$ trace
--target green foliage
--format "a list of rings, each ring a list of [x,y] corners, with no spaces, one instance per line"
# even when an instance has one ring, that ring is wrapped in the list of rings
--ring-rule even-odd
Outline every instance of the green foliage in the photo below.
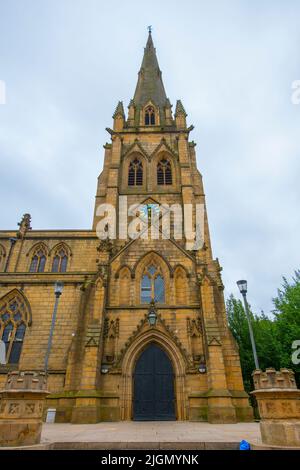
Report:
[[[250,317],[255,339],[260,368],[264,370],[268,367],[273,367],[278,370],[282,367],[288,367],[294,371],[297,383],[300,384],[300,364],[297,365],[292,363],[292,355],[293,351],[292,346],[293,341],[300,340],[300,271],[296,271],[291,283],[284,278],[282,287],[278,291],[277,297],[273,299],[274,307],[272,319],[263,313],[259,315],[254,315],[250,308]],[[253,389],[252,379],[251,375],[255,367],[253,357],[250,339],[247,319],[242,302],[231,295],[226,303],[227,313],[229,326],[237,342],[239,348],[243,377],[245,388],[248,392]]]

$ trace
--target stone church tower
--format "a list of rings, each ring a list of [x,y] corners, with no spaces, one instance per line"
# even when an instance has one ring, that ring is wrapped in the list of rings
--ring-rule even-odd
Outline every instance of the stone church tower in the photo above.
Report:
[[[44,231],[31,229],[30,214],[25,214],[17,231],[0,231],[0,337],[6,344],[7,364],[0,366],[0,385],[4,383],[7,371],[13,368],[39,370],[43,368],[54,302],[53,285],[58,280],[65,284],[59,303],[48,370],[48,381],[51,393],[46,404],[57,409],[56,422],[88,423],[123,420],[189,420],[219,423],[252,420],[252,411],[243,386],[238,350],[227,326],[220,264],[212,256],[202,179],[196,165],[195,143],[188,138],[193,126],[187,127],[187,115],[181,101],[177,101],[174,115],[165,91],[152,38],[149,34],[135,92],[126,118],[122,102],[118,103],[113,116],[113,129],[107,129],[112,141],[105,145],[104,168],[98,179],[93,230],[66,230]],[[200,248],[190,247],[187,237],[181,239],[174,235],[175,216],[171,218],[171,237],[165,237],[158,216],[158,236],[121,237],[120,209],[125,199],[128,205],[142,205],[146,210],[137,214],[148,225],[158,205],[201,205],[204,209],[204,242]],[[101,210],[102,204],[110,204],[116,208],[116,238],[98,239],[99,226],[111,235],[110,229],[102,220],[108,215]],[[184,212],[183,223],[189,218]]]

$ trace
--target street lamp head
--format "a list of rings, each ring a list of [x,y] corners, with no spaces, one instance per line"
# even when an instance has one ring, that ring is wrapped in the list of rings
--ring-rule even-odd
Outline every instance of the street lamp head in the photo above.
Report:
[[[58,297],[62,294],[63,289],[63,285],[64,286],[62,282],[58,281],[55,284],[54,288],[55,296]]]
[[[243,295],[247,293],[247,281],[245,280],[241,280],[237,281],[237,284],[241,294]]]
[[[150,326],[155,326],[157,319],[157,315],[156,311],[155,302],[153,299],[150,303],[150,306],[148,314],[148,321]]]

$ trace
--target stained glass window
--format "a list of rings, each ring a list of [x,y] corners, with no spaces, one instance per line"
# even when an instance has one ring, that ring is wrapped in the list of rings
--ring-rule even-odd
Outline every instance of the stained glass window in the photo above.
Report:
[[[25,334],[28,317],[28,309],[24,299],[21,294],[17,292],[13,292],[2,298],[0,302],[0,339],[5,343],[6,351],[6,361],[10,364],[17,364],[19,361],[21,353],[23,341]]]
[[[159,303],[165,303],[165,289],[164,280],[159,269],[154,265],[149,265],[146,269],[141,281],[141,303],[149,303],[153,300]]]
[[[31,261],[30,268],[30,272],[44,272],[46,261],[46,254],[44,249],[42,248],[37,248],[35,251]]]
[[[67,250],[63,247],[61,247],[56,250],[52,265],[52,272],[66,272],[67,268],[68,256]]]

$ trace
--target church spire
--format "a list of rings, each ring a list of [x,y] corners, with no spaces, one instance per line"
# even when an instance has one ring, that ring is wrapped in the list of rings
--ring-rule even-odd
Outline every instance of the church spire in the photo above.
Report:
[[[136,107],[143,107],[148,101],[152,101],[157,106],[162,109],[166,105],[167,99],[157,58],[152,38],[151,30],[149,27],[149,34],[145,49],[142,64],[138,76],[138,80],[133,100]]]

